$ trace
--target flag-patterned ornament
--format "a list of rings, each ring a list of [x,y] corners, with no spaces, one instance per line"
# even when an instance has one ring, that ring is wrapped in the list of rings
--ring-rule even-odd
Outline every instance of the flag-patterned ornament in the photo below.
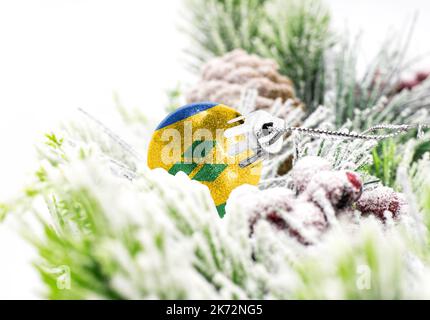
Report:
[[[258,185],[261,173],[262,163],[260,162],[245,168],[239,167],[239,162],[249,156],[253,152],[249,150],[235,156],[227,155],[228,145],[237,141],[226,140],[223,132],[239,123],[230,124],[227,122],[241,115],[238,112],[227,106],[220,104],[205,102],[203,103],[195,103],[183,106],[167,116],[155,130],[150,143],[148,153],[148,165],[151,169],[158,168],[163,168],[173,175],[181,171],[188,175],[192,179],[200,182],[208,187],[218,212],[222,218],[225,213],[225,204],[232,190],[243,184]]]

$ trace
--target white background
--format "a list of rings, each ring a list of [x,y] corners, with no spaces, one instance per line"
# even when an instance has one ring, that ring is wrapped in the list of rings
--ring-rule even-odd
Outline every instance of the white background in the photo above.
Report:
[[[186,70],[182,50],[188,46],[187,40],[178,30],[177,26],[184,22],[180,12],[181,0],[148,1],[126,0],[0,0],[0,200],[15,193],[26,180],[34,162],[34,143],[41,140],[42,134],[56,127],[60,120],[65,119],[79,107],[84,107],[103,119],[105,115],[104,111],[113,107],[112,95],[116,90],[126,106],[137,107],[150,111],[156,116],[165,102],[165,90],[174,87],[180,79],[189,84],[194,79]],[[417,11],[419,18],[411,46],[410,57],[430,51],[430,42],[428,37],[430,26],[430,1],[408,0],[404,1],[388,0],[328,0],[332,10],[335,28],[342,31],[347,26],[351,34],[363,31],[363,61],[370,59],[377,48],[390,32],[396,30],[405,32],[405,27]],[[31,248],[18,237],[10,218],[0,225],[0,298],[35,298],[40,285],[37,275],[29,263],[35,256]],[[430,59],[422,62],[423,68],[430,69]]]

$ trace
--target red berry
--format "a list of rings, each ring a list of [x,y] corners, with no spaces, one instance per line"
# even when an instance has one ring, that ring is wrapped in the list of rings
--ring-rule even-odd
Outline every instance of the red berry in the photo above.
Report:
[[[309,183],[315,175],[322,171],[328,171],[332,169],[331,163],[325,159],[320,157],[312,156],[308,156],[300,159],[295,165],[292,170],[291,175],[295,187],[298,192],[303,192],[306,188]]]
[[[422,82],[428,78],[430,74],[430,72],[421,71],[416,74],[415,78],[418,82]]]
[[[399,92],[405,89],[411,90],[412,89],[423,82],[424,81],[430,76],[430,72],[425,71],[421,71],[417,73],[416,73],[415,77],[412,79],[403,80],[399,82],[396,88],[396,92]]]
[[[285,232],[291,237],[295,239],[302,244],[306,245],[311,244],[311,240],[307,236],[308,233],[313,237],[317,237],[326,229],[327,225],[324,214],[318,207],[311,203],[295,198],[289,190],[284,188],[273,188],[261,192],[257,195],[253,195],[249,200],[247,204],[250,209],[250,237],[254,234],[255,228],[259,221],[265,220],[278,231]],[[242,200],[247,202],[247,199]]]
[[[321,202],[318,196],[322,194],[327,197],[334,209],[343,209],[349,206],[360,197],[362,190],[362,181],[356,173],[348,171],[324,171],[317,174],[310,182],[303,195],[305,198],[314,202],[321,206]]]
[[[361,190],[362,188],[362,184],[361,180],[357,174],[353,172],[346,172],[346,175],[348,179],[354,187],[355,188],[358,190]]]
[[[385,213],[390,213],[394,219],[398,218],[401,212],[402,207],[405,205],[405,202],[402,194],[396,192],[392,189],[388,187],[379,187],[372,190],[364,192],[360,199],[358,200],[357,204],[357,208],[364,216],[373,215],[384,221],[386,220]]]

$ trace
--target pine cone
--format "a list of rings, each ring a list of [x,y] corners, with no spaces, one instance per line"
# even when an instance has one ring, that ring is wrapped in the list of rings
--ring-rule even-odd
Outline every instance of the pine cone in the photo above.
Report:
[[[276,99],[279,98],[284,102],[288,99],[295,99],[295,95],[292,81],[288,78],[278,73],[278,66],[274,60],[268,59],[264,59],[256,55],[250,55],[241,49],[237,49],[225,55],[211,60],[203,66],[201,80],[187,95],[187,100],[189,103],[202,101],[211,101],[225,104],[234,107],[239,105],[241,94],[244,89],[256,89],[258,93],[256,104],[256,109],[267,109],[271,107]],[[300,105],[297,99],[294,105]]]

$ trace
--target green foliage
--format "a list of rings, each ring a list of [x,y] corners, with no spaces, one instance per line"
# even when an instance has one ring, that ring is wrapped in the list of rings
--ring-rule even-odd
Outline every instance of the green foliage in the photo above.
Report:
[[[0,222],[4,220],[3,219],[7,216],[6,215],[9,210],[7,205],[2,203],[0,203]]]
[[[364,166],[364,171],[380,180],[383,185],[388,186],[400,191],[400,184],[398,180],[398,170],[401,165],[405,166],[413,170],[416,166],[419,163],[426,158],[429,153],[428,134],[424,136],[424,139],[415,139],[415,131],[410,134],[388,140],[380,141],[376,147],[372,151],[372,164]]]
[[[367,172],[372,175],[376,177],[380,180],[383,185],[395,188],[396,184],[396,177],[398,165],[399,165],[401,160],[401,156],[398,152],[397,145],[393,139],[381,142],[377,147],[373,149],[372,153],[373,159],[373,164],[367,167]]]
[[[415,162],[421,159],[425,154],[430,152],[430,141],[424,141],[420,143],[417,146],[414,154],[413,161]]]
[[[35,194],[23,196],[28,204],[23,211],[31,211],[36,215],[43,228],[42,234],[34,232],[34,223],[27,231],[26,236],[38,250],[38,260],[34,263],[46,286],[46,297],[53,299],[140,299],[144,298],[177,299],[209,298],[214,299],[287,299],[296,298],[385,299],[426,297],[428,293],[409,289],[409,265],[402,258],[429,250],[417,242],[410,242],[409,236],[402,233],[402,226],[390,227],[390,232],[386,232],[387,226],[371,219],[359,221],[358,232],[350,232],[350,226],[334,225],[318,245],[306,248],[284,233],[274,229],[268,224],[261,223],[254,231],[253,238],[249,237],[249,218],[240,197],[230,199],[224,220],[218,218],[207,188],[183,175],[174,177],[163,171],[150,171],[144,166],[131,181],[111,174],[114,163],[103,161],[107,158],[119,161],[123,157],[116,149],[115,144],[100,146],[89,141],[78,126],[67,134],[62,134],[64,157],[46,163],[37,171],[32,189]],[[420,289],[425,289],[425,278],[430,272],[426,266],[422,274],[414,275],[414,284]],[[357,284],[363,270],[370,273],[370,289],[361,289]],[[43,160],[57,148],[57,143],[43,144],[40,154]],[[43,199],[51,214],[48,219],[38,211],[40,207],[33,204]],[[347,156],[359,147],[350,146],[338,155],[348,163]],[[70,277],[70,288],[62,287],[62,272],[66,270]],[[393,155],[393,145],[387,145],[380,155],[383,167],[383,155]],[[428,198],[420,198],[423,207],[429,209]],[[74,143],[75,148],[67,148],[70,136]],[[82,147],[87,155],[83,159],[80,155]],[[416,177],[423,177],[423,173],[416,173]]]
[[[128,180],[107,175],[106,167],[98,161],[81,160],[70,154],[67,161],[60,166],[49,167],[47,178],[49,182],[39,191],[49,209],[51,219],[47,220],[32,207],[43,227],[42,235],[34,233],[32,228],[27,229],[26,237],[38,248],[39,256],[36,266],[47,287],[47,296],[52,299],[80,299],[93,298],[116,299],[145,298],[178,299],[220,296],[216,291],[227,285],[245,288],[249,270],[245,269],[243,258],[227,245],[228,239],[221,236],[216,213],[207,189],[184,177],[187,187],[178,187],[179,181],[165,172],[151,173],[145,171],[131,186]],[[70,278],[70,288],[61,285],[61,273],[66,269]],[[241,296],[237,288],[223,297],[232,298]],[[224,274],[225,279],[220,283],[219,274]],[[193,206],[185,209],[184,204]]]
[[[280,72],[293,79],[297,96],[304,102],[310,112],[314,110],[323,102],[325,90],[325,74],[326,68],[325,55],[327,50],[332,44],[332,37],[329,29],[330,15],[325,6],[318,1],[311,0],[303,1],[281,1],[272,7],[268,14],[266,31],[257,42],[256,51],[261,55],[275,60],[280,65]]]
[[[190,0],[189,7],[191,14],[188,19],[190,26],[188,32],[195,45],[189,52],[196,62],[203,63],[213,56],[220,56],[236,48],[241,48],[250,53],[256,53],[264,57],[271,58],[277,62],[282,73],[293,79],[297,95],[307,106],[310,112],[323,102],[325,70],[324,54],[331,45],[331,35],[329,31],[330,16],[326,8],[317,0],[307,0],[303,1],[293,0],[284,1],[262,0]]]
[[[107,175],[101,163],[94,159],[90,161],[77,159],[63,164],[62,168],[50,167],[47,176],[49,182],[41,192],[48,206],[52,218],[48,220],[38,215],[43,227],[42,235],[33,232],[34,225],[28,230],[27,237],[37,248],[39,257],[35,264],[46,286],[46,296],[51,299],[139,299],[144,298],[177,299],[205,298],[218,299],[293,299],[325,299],[329,298],[350,299],[388,299],[422,297],[422,293],[408,287],[408,267],[403,257],[414,252],[407,247],[407,239],[397,228],[386,234],[383,226],[374,220],[362,221],[358,233],[350,233],[347,228],[335,228],[327,234],[327,239],[313,250],[309,250],[266,224],[261,224],[254,232],[254,238],[249,237],[248,216],[241,210],[241,201],[230,203],[230,213],[221,221],[214,210],[210,210],[211,200],[206,189],[184,177],[173,177],[164,172],[143,171],[133,183]],[[70,276],[70,287],[65,288],[61,283],[63,275]]]
[[[181,106],[182,91],[179,83],[175,88],[169,89],[167,92],[167,96],[168,102],[166,107],[165,110],[169,113],[175,110]]]
[[[265,9],[265,4],[271,0],[187,0],[187,5],[188,9],[191,13],[187,18],[187,23],[191,26],[186,30],[195,46],[187,52],[194,58],[195,67],[204,62],[210,57],[215,56],[219,56],[236,48],[242,48],[250,52],[254,52],[254,43],[256,39],[260,37],[262,24],[264,24],[267,17]]]
[[[147,124],[148,120],[147,115],[144,114],[140,108],[126,108],[123,104],[118,93],[114,92],[113,96],[113,100],[115,104],[116,108],[124,121],[131,124],[135,123],[142,124]]]
[[[356,42],[352,43],[352,44],[347,41],[343,41],[338,46],[339,48],[339,52],[334,54],[334,61],[332,67],[331,83],[327,85],[331,90],[332,97],[326,97],[326,100],[331,99],[332,101],[327,101],[331,104],[335,117],[336,127],[339,127],[343,125],[347,119],[352,119],[354,115],[354,111],[356,106],[357,90],[357,77],[356,73],[357,53],[358,46]]]
[[[404,295],[404,278],[408,268],[402,261],[402,255],[406,249],[404,245],[397,237],[402,235],[396,232],[396,236],[383,237],[375,223],[368,223],[362,226],[357,241],[352,242],[345,237],[344,243],[340,243],[342,239],[342,235],[328,239],[328,242],[337,241],[338,245],[331,245],[326,248],[321,248],[322,252],[310,258],[302,259],[297,268],[297,272],[303,280],[303,285],[299,287],[296,294],[298,299],[350,299],[354,300],[361,299],[401,299]],[[324,259],[324,254],[331,258]],[[390,261],[389,266],[386,261]]]
[[[232,196],[227,205],[227,215],[219,220],[207,188],[183,175],[172,176],[163,171],[151,171],[116,144],[86,123],[74,124],[66,127],[64,135],[47,134],[45,144],[38,149],[42,164],[35,173],[34,180],[15,203],[0,204],[0,221],[7,211],[32,212],[44,230],[38,234],[32,224],[25,234],[38,251],[38,258],[35,264],[46,286],[46,297],[53,299],[139,299],[143,298],[162,299],[284,299],[299,298],[380,299],[425,298],[429,296],[428,283],[430,276],[428,243],[412,240],[422,226],[418,220],[383,224],[371,218],[358,218],[352,226],[335,217],[333,223],[320,242],[312,246],[302,246],[287,233],[275,229],[266,221],[259,221],[251,237],[247,204]],[[340,51],[332,56],[334,64],[325,60],[333,39],[329,29],[330,15],[318,0],[295,1],[251,0],[190,0],[190,35],[196,43],[192,55],[199,64],[238,47],[277,60],[282,73],[293,79],[299,97],[305,102],[310,113],[323,101],[329,108],[322,108],[303,121],[304,125],[319,127],[325,122],[329,126],[360,131],[375,123],[394,123],[426,120],[429,116],[421,111],[429,102],[430,81],[411,91],[398,93],[393,92],[394,84],[400,73],[404,51],[385,46],[362,78],[356,80],[357,42],[340,44]],[[428,143],[398,139],[382,142],[375,150],[373,142],[320,141],[307,137],[301,140],[304,152],[330,158],[337,169],[354,166],[361,168],[373,156],[373,164],[364,167],[368,173],[380,179],[383,184],[398,188],[405,192],[412,212],[409,218],[424,217],[426,237],[430,240],[430,197]],[[136,123],[141,130],[149,118],[139,109],[127,110],[114,95],[118,110],[129,130]],[[180,90],[178,86],[168,93],[168,111],[179,105]],[[360,271],[371,272],[368,288],[359,288]],[[58,284],[63,270],[70,276],[70,289]],[[49,209],[49,218],[40,212],[40,200]],[[132,130],[136,141],[148,136]],[[396,174],[406,167],[406,178]],[[423,268],[412,268],[411,260]]]
[[[44,168],[41,166],[35,173],[36,176],[40,182],[45,182],[47,180],[47,176],[46,176],[47,174],[45,168]]]
[[[413,162],[407,167],[408,169],[409,177],[414,194],[409,196],[417,201],[413,205],[414,210],[420,210],[419,217],[423,222],[425,224],[426,244],[430,243],[430,177],[428,173],[430,172],[430,153],[425,153],[420,160]],[[406,156],[406,161],[411,160],[415,150],[413,149]],[[428,247],[422,254],[430,260],[430,253]],[[421,230],[417,230],[418,234]]]
[[[49,290],[48,299],[81,299],[88,296],[90,289],[93,296],[117,299],[122,298],[110,286],[110,272],[113,272],[109,263],[103,264],[98,255],[100,251],[100,246],[105,236],[109,232],[106,228],[107,224],[102,214],[100,205],[84,190],[72,190],[68,193],[61,194],[61,199],[52,198],[48,201],[51,213],[54,219],[56,228],[52,228],[45,224],[44,229],[44,241],[31,237],[33,242],[38,249],[40,257],[44,262],[36,265]],[[58,285],[59,276],[55,269],[61,269],[65,265],[70,271],[71,283],[75,288],[71,290],[67,290]]]
[[[424,221],[426,225],[427,229],[427,238],[429,242],[430,240],[430,182],[422,189],[425,189],[421,191],[423,196],[421,197],[422,201],[421,205],[422,205],[423,210],[424,214]]]
[[[45,134],[45,136],[47,139],[46,144],[51,147],[55,149],[60,149],[64,141],[64,139],[63,138],[59,138],[53,133],[49,133],[51,134]]]
[[[424,100],[417,102],[416,98],[419,93],[397,92],[397,87],[402,75],[412,65],[405,58],[414,26],[412,22],[406,33],[396,34],[386,39],[382,44],[377,54],[366,67],[365,72],[361,75],[358,71],[357,63],[360,57],[360,35],[351,41],[347,38],[341,38],[331,56],[332,62],[326,67],[331,71],[327,73],[325,104],[334,109],[336,126],[341,128],[347,120],[353,121],[354,129],[364,130],[372,125],[382,123],[402,123],[404,115],[411,115],[402,111],[409,106],[417,104],[424,107],[428,102]],[[427,89],[417,88],[414,90],[423,92]]]
[[[343,127],[349,119],[353,130],[363,130],[376,123],[406,123],[414,121],[413,113],[429,103],[429,95],[422,95],[422,99],[417,99],[421,94],[417,92],[396,92],[396,87],[403,72],[413,64],[405,58],[414,26],[413,22],[401,35],[395,32],[383,42],[378,52],[368,65],[364,73],[359,75],[357,63],[360,57],[360,36],[351,41],[345,36],[335,36],[330,30],[330,14],[324,5],[318,0],[291,0],[283,1],[269,0],[263,1],[243,0],[209,1],[191,0],[189,8],[188,32],[195,45],[190,48],[189,54],[197,63],[196,68],[213,56],[219,56],[236,48],[242,48],[249,52],[273,59],[278,63],[281,72],[292,79],[298,96],[305,104],[309,113],[315,110],[318,105],[323,104],[334,110],[336,128]],[[412,112],[403,112],[407,107],[412,107]],[[415,90],[424,93],[426,89],[422,87]]]

